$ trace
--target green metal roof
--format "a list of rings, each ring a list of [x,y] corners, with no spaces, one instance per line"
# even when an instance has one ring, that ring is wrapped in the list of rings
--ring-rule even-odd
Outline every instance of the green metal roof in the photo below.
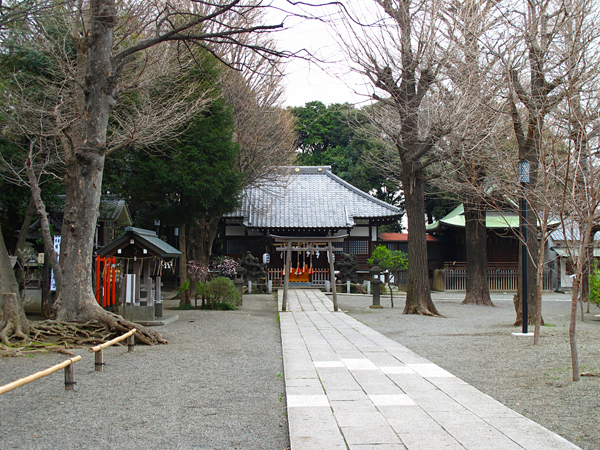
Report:
[[[486,214],[486,228],[500,229],[503,228],[517,228],[519,225],[519,215],[512,212],[506,212],[502,213],[497,211],[488,211]],[[465,228],[464,204],[460,204],[451,212],[440,220],[426,226],[427,231],[437,231],[443,226],[459,228]]]

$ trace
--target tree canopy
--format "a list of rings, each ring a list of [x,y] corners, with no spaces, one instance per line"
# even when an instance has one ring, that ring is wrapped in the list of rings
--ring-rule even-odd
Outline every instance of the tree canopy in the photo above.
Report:
[[[301,165],[330,165],[334,173],[354,186],[382,200],[399,207],[403,207],[403,197],[396,181],[390,178],[368,162],[374,153],[381,152],[384,143],[377,139],[367,130],[370,126],[364,113],[350,104],[332,104],[327,106],[319,101],[308,102],[304,107],[295,107],[290,110],[297,119],[296,128],[299,137],[297,163]]]

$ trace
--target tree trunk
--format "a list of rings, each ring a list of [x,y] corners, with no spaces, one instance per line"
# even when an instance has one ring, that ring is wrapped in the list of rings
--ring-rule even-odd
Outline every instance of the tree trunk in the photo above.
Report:
[[[466,254],[466,261],[467,265],[466,276],[466,296],[461,304],[470,304],[494,306],[489,293],[489,286],[487,278],[487,236],[485,218],[485,212],[476,205],[465,203],[465,212]]]
[[[576,333],[577,302],[578,302],[580,279],[580,274],[576,274],[573,281],[573,291],[572,296],[569,329],[569,339],[572,363],[572,377],[573,381],[580,381],[580,372],[578,355]]]
[[[179,230],[179,251],[181,252],[181,256],[179,258],[180,290],[180,302],[179,306],[187,305],[191,305],[191,299],[189,295],[189,289],[185,289],[181,288],[188,282],[187,259],[187,236],[186,223],[180,225]]]
[[[99,321],[113,329],[125,331],[135,326],[121,317],[102,309],[96,301],[92,286],[93,245],[100,201],[103,171],[106,154],[106,140],[109,116],[116,96],[118,73],[112,62],[113,30],[116,23],[116,9],[113,0],[91,0],[91,25],[87,37],[89,44],[87,51],[88,60],[85,77],[82,146],[74,149],[74,154],[67,159],[65,180],[66,198],[63,221],[60,262],[63,274],[63,289],[55,304],[58,321],[77,322]],[[157,332],[134,325],[140,330],[136,335],[137,339],[148,344],[167,341]]]
[[[2,307],[3,317],[0,323],[0,339],[6,346],[10,345],[9,339],[14,336],[21,339],[25,339],[28,337],[30,330],[30,325],[26,317],[20,297],[18,293],[4,293]]]
[[[538,292],[537,288],[538,282],[537,264],[534,263],[530,255],[538,255],[540,251],[544,251],[540,247],[537,238],[537,228],[533,226],[528,216],[527,239],[528,254],[527,275],[528,282],[527,287],[528,311],[528,325],[534,325],[536,320],[538,301]],[[519,250],[519,261],[518,265],[519,269],[518,284],[518,300],[515,304],[517,315],[514,326],[522,326],[522,303],[521,303],[523,263],[522,258],[522,253],[521,249],[524,244],[520,241]],[[541,324],[544,324],[542,317]]]
[[[32,197],[29,202],[20,232],[15,248],[14,255],[19,256],[21,251],[25,244],[27,237],[28,232],[31,225],[34,214],[36,210],[35,203]]]
[[[422,174],[415,175],[407,168],[403,168],[403,176],[402,181],[404,190],[409,233],[408,250],[407,295],[403,314],[440,315],[431,299],[428,270],[427,247],[425,228],[424,181]]]
[[[0,322],[0,340],[7,345],[9,344],[8,339],[13,335],[23,339],[26,338],[30,330],[28,321],[25,315],[21,298],[19,292],[19,288],[5,244],[1,228],[0,229],[0,307],[3,313],[2,319]]]
[[[54,271],[54,275],[56,283],[56,291],[55,295],[59,298],[63,280],[61,268],[59,264],[58,257],[54,249],[53,240],[51,235],[50,224],[44,203],[41,197],[41,191],[37,177],[33,170],[31,154],[26,164],[26,170],[32,193],[31,201],[35,206],[40,220],[40,224],[44,245],[45,254],[49,263]]]

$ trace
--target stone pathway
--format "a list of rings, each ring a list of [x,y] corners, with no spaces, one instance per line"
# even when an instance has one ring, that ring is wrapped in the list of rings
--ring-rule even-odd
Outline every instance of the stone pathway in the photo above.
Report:
[[[443,369],[388,338],[341,312],[334,312],[331,300],[318,290],[289,290],[288,310],[280,313],[286,390],[291,450],[330,450],[339,449],[362,450],[439,450],[443,449],[528,450],[579,449],[574,444],[508,408]],[[278,295],[281,310],[282,290]]]

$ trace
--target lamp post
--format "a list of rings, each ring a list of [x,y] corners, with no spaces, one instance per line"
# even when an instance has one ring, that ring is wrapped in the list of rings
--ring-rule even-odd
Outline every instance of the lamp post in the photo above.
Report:
[[[380,301],[380,285],[382,284],[381,279],[381,269],[378,265],[378,260],[375,258],[373,267],[370,270],[371,278],[371,282],[373,286],[373,304],[369,307],[374,309],[377,308],[382,308]]]
[[[518,167],[519,181],[522,188],[521,211],[522,252],[522,283],[521,287],[522,313],[522,332],[524,335],[528,334],[528,279],[527,275],[528,271],[527,225],[527,211],[526,190],[527,186],[530,182],[530,162],[525,159],[519,160]]]

